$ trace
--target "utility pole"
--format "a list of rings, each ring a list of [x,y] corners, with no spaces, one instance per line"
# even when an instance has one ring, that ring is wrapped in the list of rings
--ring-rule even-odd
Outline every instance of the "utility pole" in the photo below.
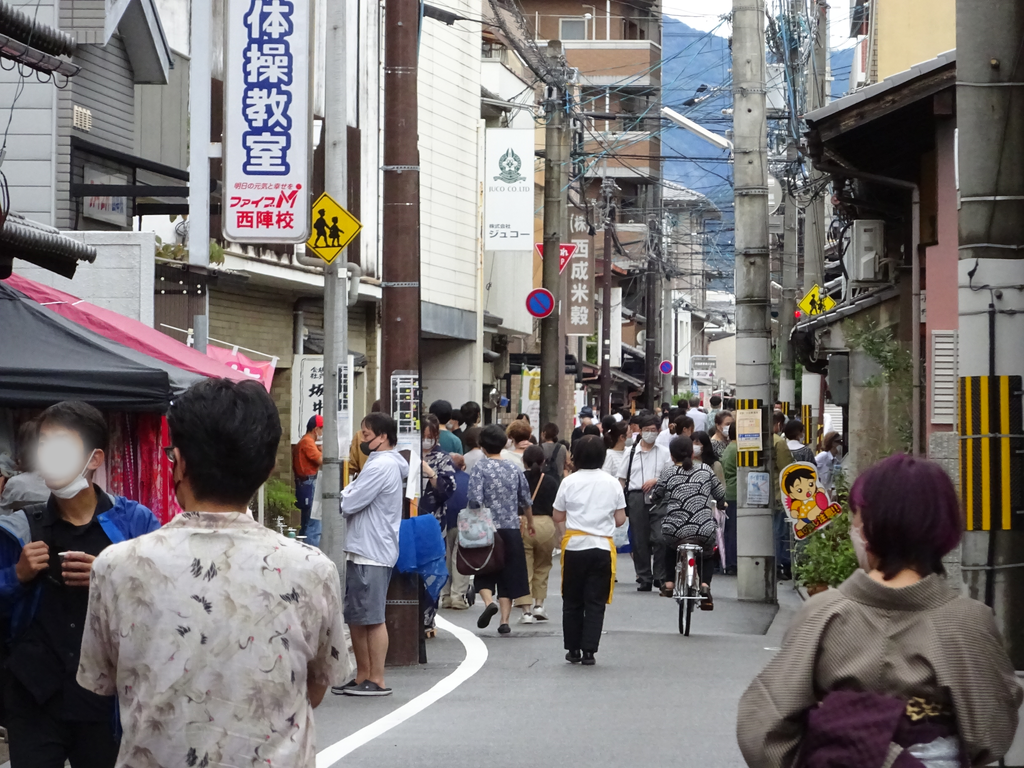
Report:
[[[417,75],[419,4],[417,0],[388,0],[385,11],[384,130],[382,268],[382,358],[380,390],[383,410],[398,419],[397,404],[392,396],[392,376],[415,376],[417,401],[419,397],[420,291],[420,219]],[[410,665],[418,663],[422,621],[418,608],[418,578],[397,575],[392,580],[389,593],[388,624],[390,639],[388,663],[394,665]],[[416,449],[412,453],[413,462],[417,460],[419,435],[405,432],[402,424],[411,421],[399,419],[399,441],[409,441]]]
[[[798,233],[799,218],[796,198],[787,192],[784,199],[784,237],[782,257],[782,301],[779,321],[780,329],[779,345],[781,362],[780,381],[778,399],[794,408],[796,407],[795,374],[795,356],[790,334],[795,324],[795,313],[797,309],[798,253]]]
[[[648,218],[647,256],[645,312],[646,316],[645,343],[645,395],[646,407],[653,412],[658,407],[657,392],[657,384],[660,384],[660,374],[658,366],[657,352],[659,301],[659,279],[661,275],[661,249],[660,216],[652,213]]]
[[[211,107],[212,3],[194,2],[190,4],[190,55],[189,110],[190,151],[189,156],[189,180],[188,261],[190,265],[205,267],[209,266],[210,179]],[[208,293],[204,299],[208,308]]]
[[[338,509],[341,486],[341,458],[339,414],[339,394],[342,384],[339,378],[339,366],[348,360],[348,292],[346,288],[347,269],[343,252],[324,268],[324,406],[323,465],[321,487],[322,509],[328,510]],[[325,17],[321,22],[327,25],[325,70],[333,75],[325,79],[325,191],[344,205],[348,206],[347,161],[347,49],[346,0],[327,0]],[[342,515],[323,514],[322,548],[335,563],[345,585],[345,521]]]
[[[828,82],[827,74],[829,42],[828,37],[828,6],[825,0],[811,0],[811,23],[814,34],[810,77],[805,79],[808,88],[807,109],[812,111],[826,105]],[[826,235],[825,208],[826,193],[822,192],[807,206],[805,218],[804,257],[804,278],[803,287],[805,294],[816,284],[824,290],[824,246]],[[822,375],[804,371],[802,378],[802,404],[811,405],[814,423],[805,425],[809,442],[814,447],[817,443],[817,436],[823,417],[820,401],[823,395]],[[825,174],[811,169],[810,180],[812,188],[819,184]]]
[[[602,291],[602,340],[600,381],[601,403],[601,417],[611,414],[611,322],[613,246],[614,212],[612,201],[615,183],[612,178],[606,176],[602,182],[602,193],[604,201],[605,220],[603,254]]]
[[[1024,562],[1024,533],[1012,517],[1020,507],[1014,492],[1019,480],[1021,378],[1024,373],[1024,335],[1020,320],[1024,307],[1024,249],[1024,65],[1019,44],[1024,35],[1024,7],[1016,0],[994,0],[981,6],[966,0],[956,1],[957,74],[956,99],[959,155],[959,342],[961,481],[968,529],[962,550],[970,593],[992,607],[1015,668],[1024,668],[1024,628],[1019,607],[1024,603],[1024,573],[1014,566]]]
[[[544,198],[542,286],[554,295],[556,310],[541,321],[540,424],[558,423],[561,386],[565,364],[565,344],[559,323],[562,294],[560,288],[559,253],[565,230],[563,212],[568,164],[566,120],[566,94],[563,85],[546,85],[545,111],[547,116],[545,135],[545,189]],[[559,72],[564,71],[562,45],[559,40],[549,40],[546,55],[552,70]]]
[[[734,0],[732,49],[734,108],[734,155],[735,261],[737,398],[762,402],[762,407],[770,406],[771,390],[770,346],[771,342],[769,291],[770,264],[768,242],[767,134],[765,92],[764,0]],[[747,475],[752,471],[769,467],[772,445],[767,420],[763,419],[761,467],[742,466],[738,468],[737,486],[738,494],[737,546],[738,558],[738,597],[742,600],[776,602],[776,568],[771,508],[751,507],[746,499]]]

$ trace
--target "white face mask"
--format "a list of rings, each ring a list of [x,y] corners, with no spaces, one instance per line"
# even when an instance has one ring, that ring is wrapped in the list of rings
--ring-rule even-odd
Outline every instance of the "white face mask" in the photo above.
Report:
[[[867,545],[860,528],[856,526],[851,526],[850,533],[852,543],[857,557],[858,563],[863,570],[867,571],[871,570],[868,558]]]
[[[85,476],[89,464],[96,451],[91,451],[80,471],[63,486],[53,487],[51,483],[60,481],[74,471],[77,448],[71,441],[61,439],[48,442],[40,445],[38,455],[39,472],[54,495],[61,499],[70,499],[89,487],[90,483]]]
[[[427,438],[422,439],[422,448],[424,452],[428,452],[433,448],[436,443],[435,439]]]
[[[702,445],[695,445],[693,449],[693,457],[697,458],[701,457],[702,453]]]
[[[651,445],[655,443],[658,436],[656,432],[641,432],[641,438],[645,444]]]

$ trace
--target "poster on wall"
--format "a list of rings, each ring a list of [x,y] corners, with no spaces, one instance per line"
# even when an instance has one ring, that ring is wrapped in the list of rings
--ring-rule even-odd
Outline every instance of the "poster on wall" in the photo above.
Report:
[[[527,368],[523,366],[522,375],[520,405],[520,412],[528,415],[535,434],[539,431],[537,427],[540,423],[540,368]]]
[[[824,489],[819,483],[816,465],[808,462],[795,462],[784,468],[780,474],[780,489],[784,507],[790,519],[797,540],[803,540],[812,533],[828,525],[842,510],[840,503],[832,503]]]
[[[303,243],[308,237],[310,207],[309,189],[311,133],[309,72],[311,3],[288,0],[225,0],[226,41],[224,59],[223,232],[226,239],[237,242],[280,243]]]
[[[494,251],[531,251],[534,247],[534,151],[535,133],[533,127],[526,129],[500,128],[487,128],[486,136],[484,180],[485,184],[484,249]]]
[[[324,398],[325,384],[323,355],[293,355],[292,377],[290,438],[293,445],[297,443],[305,433],[308,421],[313,415],[324,415]],[[337,410],[339,441],[339,450],[342,456],[347,456],[354,431],[353,414],[351,407],[352,378],[354,358],[350,354],[348,365],[338,365],[339,383],[339,398]]]

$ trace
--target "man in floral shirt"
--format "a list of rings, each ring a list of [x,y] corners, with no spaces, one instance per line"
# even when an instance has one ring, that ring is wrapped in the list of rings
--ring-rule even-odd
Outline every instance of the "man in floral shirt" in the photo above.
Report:
[[[207,379],[178,398],[168,414],[176,496],[184,512],[155,533],[105,549],[93,564],[89,607],[77,680],[86,690],[119,697],[123,735],[117,766],[137,768],[275,765],[314,768],[316,755],[313,712],[330,684],[344,682],[352,670],[349,646],[341,615],[339,575],[333,562],[318,550],[275,533],[252,519],[246,505],[273,469],[282,427],[273,401],[259,383]]]

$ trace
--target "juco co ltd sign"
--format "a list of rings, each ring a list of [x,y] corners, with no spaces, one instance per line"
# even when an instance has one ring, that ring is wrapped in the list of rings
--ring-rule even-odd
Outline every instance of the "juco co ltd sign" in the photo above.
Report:
[[[485,164],[485,207],[484,248],[493,251],[532,251],[534,239],[534,129],[499,128],[487,128],[486,133]]]
[[[223,162],[224,166],[223,229],[226,239],[239,242],[304,242],[309,232],[309,176],[311,135],[309,75],[311,2],[304,0],[226,0],[225,21],[226,30]]]

